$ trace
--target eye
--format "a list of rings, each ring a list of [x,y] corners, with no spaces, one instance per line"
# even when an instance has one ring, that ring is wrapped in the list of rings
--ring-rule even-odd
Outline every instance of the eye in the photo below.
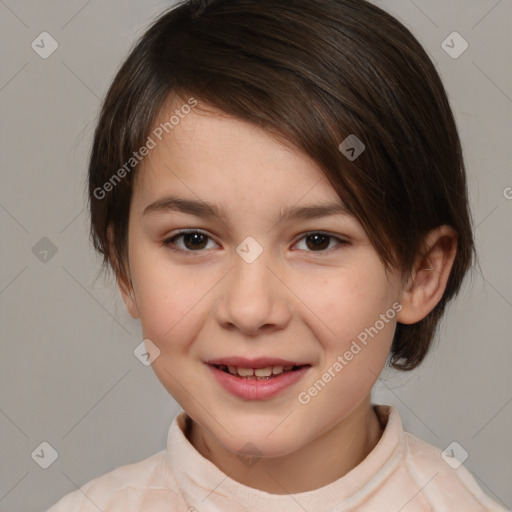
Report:
[[[163,241],[162,245],[168,246],[173,250],[184,252],[200,252],[205,249],[214,248],[216,244],[208,234],[198,230],[183,230]],[[338,246],[348,244],[348,242],[336,236],[323,232],[310,232],[303,235],[295,245],[300,250],[305,250],[308,252],[325,252]],[[303,240],[305,241],[305,247],[299,247]],[[215,245],[208,247],[208,241]]]
[[[336,241],[338,245],[343,245],[348,244],[348,242],[338,237],[329,234],[324,232],[309,232],[304,235],[299,241],[305,240],[305,245],[306,249],[302,249],[298,246],[299,250],[306,250],[309,252],[324,252],[329,249],[333,248],[331,242]],[[297,247],[299,244],[297,242]]]
[[[163,242],[163,245],[168,246],[172,249],[184,252],[199,252],[206,248],[212,248],[207,246],[209,240],[215,244],[207,234],[197,230],[187,230],[185,231],[181,231],[177,233]],[[178,239],[182,239],[182,244],[175,243]],[[176,249],[169,246],[176,246]]]

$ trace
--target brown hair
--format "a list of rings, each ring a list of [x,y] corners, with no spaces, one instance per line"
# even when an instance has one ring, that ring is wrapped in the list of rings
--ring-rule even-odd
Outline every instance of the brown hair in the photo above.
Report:
[[[104,186],[146,141],[153,123],[165,100],[173,94],[182,98],[193,97],[228,114],[257,125],[299,148],[315,160],[346,206],[362,224],[386,267],[398,266],[405,273],[410,272],[425,233],[447,223],[458,233],[458,250],[445,293],[431,313],[414,325],[398,324],[392,346],[391,365],[402,370],[414,369],[425,357],[447,302],[456,294],[471,263],[474,250],[462,150],[455,123],[443,85],[429,57],[408,29],[386,12],[364,0],[189,0],[163,14],[144,34],[118,72],[106,96],[95,134],[89,169],[89,195],[93,244],[119,277],[127,277],[127,226],[136,166],[108,189]],[[367,147],[359,157],[351,162],[337,147],[352,133]],[[112,247],[108,240],[108,229],[112,230]]]

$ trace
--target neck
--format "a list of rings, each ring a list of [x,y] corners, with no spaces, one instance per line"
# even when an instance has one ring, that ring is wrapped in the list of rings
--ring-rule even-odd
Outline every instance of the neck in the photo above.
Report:
[[[382,434],[382,430],[377,417],[370,403],[370,396],[345,418],[326,431],[320,436],[294,452],[280,457],[263,457],[249,467],[235,454],[225,448],[209,433],[197,423],[192,421],[191,428],[188,436],[190,441],[199,453],[216,465],[220,470],[241,484],[273,494],[288,494],[305,492],[320,488],[342,477],[364,460],[377,444]]]

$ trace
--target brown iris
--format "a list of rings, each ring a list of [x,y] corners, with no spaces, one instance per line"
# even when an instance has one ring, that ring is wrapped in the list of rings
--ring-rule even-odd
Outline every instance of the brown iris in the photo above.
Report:
[[[183,242],[187,249],[203,249],[207,245],[208,237],[201,233],[195,232],[190,233],[182,233],[183,238]]]
[[[326,249],[329,245],[330,239],[329,235],[318,233],[306,236],[306,243],[309,249],[314,250],[322,249]],[[308,243],[311,241],[313,243]]]

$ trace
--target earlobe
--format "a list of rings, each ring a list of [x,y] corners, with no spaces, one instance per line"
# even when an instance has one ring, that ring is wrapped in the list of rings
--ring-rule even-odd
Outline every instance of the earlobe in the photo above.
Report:
[[[402,309],[397,317],[398,322],[405,324],[412,324],[421,320],[431,312],[443,296],[455,258],[457,249],[457,234],[454,229],[449,226],[441,226],[427,234],[424,240],[424,250],[417,258],[409,278],[402,289],[401,301]]]

